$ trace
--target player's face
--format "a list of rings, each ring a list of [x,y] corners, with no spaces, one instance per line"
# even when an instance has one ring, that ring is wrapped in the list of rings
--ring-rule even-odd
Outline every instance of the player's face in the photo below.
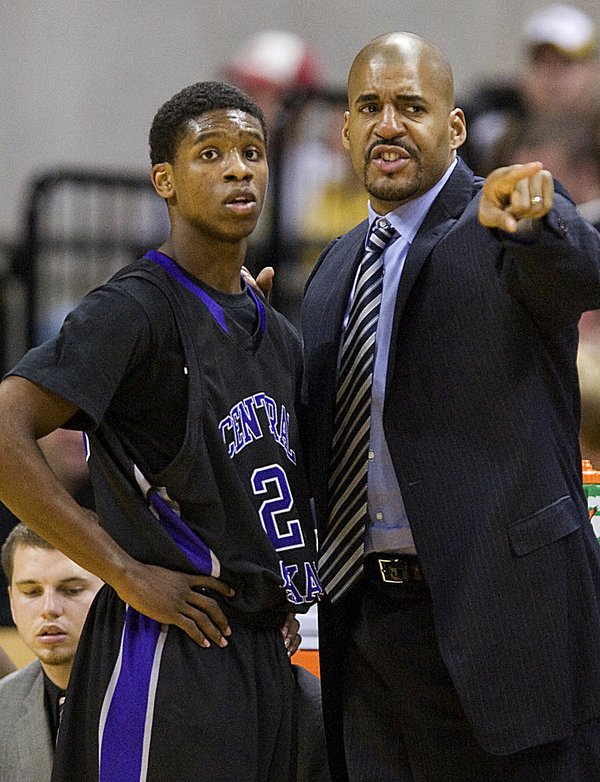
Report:
[[[248,236],[256,226],[264,201],[268,178],[265,141],[260,122],[250,114],[236,109],[223,109],[204,113],[191,122],[188,130],[178,145],[174,163],[169,168],[172,193],[169,203],[175,210],[177,218],[205,234],[223,240],[237,241]]]
[[[28,647],[41,661],[52,679],[64,678],[58,670],[65,669],[69,672],[81,632],[90,604],[102,584],[101,580],[78,565],[58,551],[22,545],[15,547],[13,573],[9,591],[12,615],[20,636]],[[53,669],[58,676],[52,676]]]
[[[400,205],[421,195],[431,188],[443,175],[466,135],[462,110],[452,108],[435,72],[428,64],[427,58],[416,53],[407,57],[374,56],[353,68],[349,82],[349,109],[346,113],[343,134],[343,145],[349,150],[353,165],[370,195],[373,208],[380,214],[385,214]]]

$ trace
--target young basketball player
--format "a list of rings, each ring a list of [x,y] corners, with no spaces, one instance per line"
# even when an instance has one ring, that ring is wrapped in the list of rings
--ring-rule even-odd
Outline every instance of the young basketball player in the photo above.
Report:
[[[91,610],[72,676],[57,749],[53,781],[158,782],[209,779],[213,782],[282,782],[294,778],[293,679],[289,656],[296,644],[292,611],[304,612],[321,592],[314,563],[314,537],[294,409],[301,371],[301,347],[292,326],[241,282],[247,240],[259,217],[267,186],[266,129],[260,109],[243,93],[228,85],[205,81],[182,90],[157,112],[149,135],[153,185],[168,207],[172,232],[164,245],[121,271],[91,294],[69,315],[58,337],[29,352],[0,385],[0,489],[3,501],[32,528],[107,583]],[[87,433],[98,518],[78,506],[57,482],[37,448],[35,440],[61,425]]]

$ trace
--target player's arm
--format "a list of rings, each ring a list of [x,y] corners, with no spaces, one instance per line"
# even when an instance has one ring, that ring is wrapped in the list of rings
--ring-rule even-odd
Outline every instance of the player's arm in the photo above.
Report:
[[[11,376],[0,382],[0,499],[25,523],[59,550],[113,587],[124,601],[140,612],[162,623],[177,625],[201,646],[208,646],[211,642],[224,647],[227,643],[225,636],[231,633],[227,620],[216,601],[198,590],[209,589],[227,596],[233,595],[231,588],[223,582],[209,576],[185,574],[138,562],[121,549],[98,523],[95,514],[79,505],[64,488],[51,469],[36,441],[68,422],[78,412],[75,405],[23,378]]]

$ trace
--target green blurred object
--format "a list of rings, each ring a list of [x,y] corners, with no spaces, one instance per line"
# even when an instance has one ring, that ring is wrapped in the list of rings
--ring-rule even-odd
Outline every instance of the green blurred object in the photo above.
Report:
[[[596,536],[600,543],[600,470],[595,469],[589,460],[583,459],[582,464],[583,487],[587,501],[590,520],[594,529]]]

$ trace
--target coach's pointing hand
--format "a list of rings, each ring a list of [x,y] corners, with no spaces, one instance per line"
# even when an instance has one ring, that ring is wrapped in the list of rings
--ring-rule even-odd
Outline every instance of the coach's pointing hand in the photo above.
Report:
[[[519,221],[540,219],[552,209],[554,194],[553,180],[549,171],[544,170],[540,162],[526,163],[496,169],[489,174],[484,183],[481,201],[479,207],[479,219],[482,225],[492,228],[498,228],[510,233],[516,233]]]

